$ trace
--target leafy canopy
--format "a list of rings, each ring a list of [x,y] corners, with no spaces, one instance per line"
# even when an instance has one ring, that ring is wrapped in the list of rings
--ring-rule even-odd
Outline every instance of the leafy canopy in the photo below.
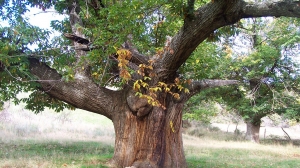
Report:
[[[296,56],[299,56],[298,42],[299,32],[297,28],[299,25],[299,19],[282,18],[278,19],[270,18],[257,19],[243,20],[243,25],[240,25],[240,33],[237,37],[229,36],[233,39],[224,39],[223,43],[226,56],[222,58],[222,61],[217,68],[216,72],[222,72],[222,76],[232,79],[243,81],[241,85],[235,88],[221,88],[215,89],[211,92],[204,92],[207,96],[212,95],[216,97],[221,96],[219,101],[227,104],[230,109],[234,109],[237,113],[243,117],[245,121],[249,121],[255,124],[259,124],[261,118],[269,114],[277,113],[287,115],[285,116],[299,120],[299,77],[300,73],[299,68],[299,63]],[[234,52],[236,45],[236,40],[240,46],[242,42],[247,45],[246,50],[240,47],[236,48],[241,52]]]
[[[117,66],[115,61],[111,60],[111,56],[118,52],[123,43],[128,39],[128,35],[132,36],[132,42],[139,51],[148,55],[154,55],[162,50],[165,44],[167,36],[176,33],[183,24],[183,20],[189,12],[188,5],[186,0],[177,0],[173,1],[165,0],[152,0],[142,1],[138,0],[110,1],[99,1],[98,4],[91,4],[95,1],[76,1],[80,7],[76,9],[82,19],[82,25],[76,25],[76,29],[84,35],[91,43],[89,47],[94,49],[79,61],[83,64],[76,62],[75,55],[76,51],[72,42],[62,35],[66,33],[72,33],[71,27],[69,23],[69,17],[62,20],[51,20],[51,29],[47,30],[31,25],[25,15],[32,8],[38,8],[46,12],[50,9],[56,11],[60,14],[65,15],[71,11],[70,7],[73,1],[43,0],[19,0],[15,1],[5,0],[0,2],[0,14],[1,20],[9,24],[0,26],[0,76],[1,80],[0,89],[0,101],[14,100],[15,103],[22,101],[27,103],[27,108],[31,109],[37,112],[42,110],[46,107],[53,108],[58,111],[70,106],[58,100],[53,99],[43,91],[39,90],[39,85],[36,78],[29,73],[29,66],[28,57],[33,57],[38,59],[57,71],[62,75],[62,79],[68,81],[74,79],[74,69],[82,67],[85,62],[89,63],[93,80],[98,84],[103,86],[108,85],[120,87],[126,83],[126,81],[115,78]],[[19,99],[16,95],[20,92],[29,92],[32,94],[27,98]],[[129,77],[131,71],[124,66],[123,77]],[[208,0],[196,1],[195,7],[199,7],[208,2]],[[62,34],[53,38],[52,30],[58,31]]]

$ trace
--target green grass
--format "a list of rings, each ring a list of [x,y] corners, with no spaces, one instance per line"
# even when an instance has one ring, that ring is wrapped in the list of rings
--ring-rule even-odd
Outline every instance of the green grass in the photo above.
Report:
[[[208,167],[213,168],[238,168],[249,167],[256,168],[254,167],[260,168],[264,167],[265,168],[272,167],[291,168],[300,167],[299,158],[292,158],[292,156],[286,156],[278,154],[271,153],[268,151],[260,151],[244,149],[219,149],[207,148],[198,150],[196,154],[188,154],[187,157],[188,166],[191,168],[198,168],[202,167],[204,168]]]
[[[57,141],[47,141],[20,140],[8,143],[0,142],[0,167],[67,167],[90,168],[102,168],[106,167],[106,162],[112,157],[114,148],[112,146],[91,141],[87,142],[83,141],[71,142],[65,141],[61,142]],[[300,167],[300,152],[299,148],[294,146],[268,145],[261,145],[248,143],[217,141],[212,140],[212,143],[219,143],[219,145],[211,146],[210,144],[206,147],[196,147],[192,145],[185,145],[185,150],[188,167],[193,168],[240,168],[249,167],[266,168],[270,167],[287,168],[291,168]],[[241,145],[249,145],[249,147],[243,148],[236,148]],[[230,147],[233,143],[238,144],[231,149]],[[205,140],[200,140],[199,143],[205,144]]]
[[[106,167],[105,163],[112,157],[114,148],[111,146],[102,144],[98,142],[68,142],[50,141],[48,142],[44,141],[21,140],[13,142],[7,143],[0,142],[0,167],[65,167]]]
[[[0,168],[31,168],[35,167],[44,168],[102,168],[107,167],[107,162],[113,155],[114,130],[111,121],[102,116],[80,110],[72,111],[65,111],[61,113],[55,113],[50,111],[46,111],[37,115],[22,109],[12,107],[0,113]],[[289,168],[300,167],[300,141],[294,141],[293,144],[289,141],[283,140],[262,140],[260,144],[251,143],[243,140],[243,135],[223,132],[217,128],[204,125],[198,125],[193,129],[187,130],[187,134],[183,135],[184,148],[188,165],[191,168],[242,168],[246,167],[273,168]]]

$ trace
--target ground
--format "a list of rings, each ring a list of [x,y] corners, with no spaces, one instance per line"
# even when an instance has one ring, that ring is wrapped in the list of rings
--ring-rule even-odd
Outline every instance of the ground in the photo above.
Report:
[[[112,124],[108,119],[102,116],[80,110],[72,111],[65,111],[61,113],[56,113],[50,110],[37,115],[26,110],[21,106],[16,107],[11,104],[6,104],[6,109],[0,113],[0,167],[8,168],[17,167],[40,167],[44,168],[49,167],[107,167],[106,161],[113,156],[114,134]],[[276,167],[300,167],[300,144],[293,144],[285,140],[282,136],[280,141],[273,141],[269,142],[262,140],[262,144],[256,144],[243,141],[243,135],[230,133],[236,128],[234,124],[216,124],[209,125],[198,123],[187,129],[183,136],[184,149],[189,167]],[[261,133],[266,128],[266,139],[272,137],[277,137],[284,135],[281,128],[267,127],[261,127]],[[284,128],[293,139],[299,137],[299,129],[297,135],[292,132],[300,128],[296,126],[292,128]],[[245,130],[242,123],[237,126],[241,133]]]

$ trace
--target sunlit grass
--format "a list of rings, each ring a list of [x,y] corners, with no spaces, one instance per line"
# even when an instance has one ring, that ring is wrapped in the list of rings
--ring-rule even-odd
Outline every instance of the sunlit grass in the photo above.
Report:
[[[184,135],[184,144],[186,156],[189,167],[195,168],[198,167],[240,167],[238,168],[247,167],[274,167],[291,168],[300,167],[300,147],[291,144],[287,145],[265,144],[257,144],[249,142],[233,141],[226,141],[203,138],[199,138],[186,135]]]
[[[114,132],[111,121],[102,116],[80,110],[57,113],[49,111],[36,115],[31,112],[25,110],[21,107],[11,107],[0,113],[0,168],[59,168],[63,167],[78,168],[96,168],[107,167],[107,161],[113,156]],[[292,168],[300,167],[300,148],[287,141],[262,140],[261,144],[252,143],[242,140],[243,136],[240,134],[236,134],[223,132],[216,128],[198,125],[195,130],[187,132],[195,136],[184,134],[183,136],[184,148],[188,165],[190,168],[199,168],[197,167],[209,168],[213,167],[220,168],[267,167]]]

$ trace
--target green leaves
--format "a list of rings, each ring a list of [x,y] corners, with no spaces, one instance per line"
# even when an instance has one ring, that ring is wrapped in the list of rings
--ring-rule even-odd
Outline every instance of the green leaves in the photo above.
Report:
[[[22,98],[21,101],[26,103],[26,104],[25,108],[29,109],[35,112],[36,113],[44,111],[45,108],[47,107],[51,109],[53,109],[57,112],[59,112],[66,108],[73,109],[75,108],[70,105],[65,103],[50,96],[44,92],[40,91],[35,91],[31,93],[28,98]]]
[[[244,85],[237,88],[229,88],[223,91],[218,90],[224,101],[228,106],[230,108],[237,110],[239,114],[243,116],[245,120],[257,120],[271,113],[287,114],[293,110],[291,110],[300,106],[296,102],[297,94],[286,94],[289,93],[294,93],[299,84],[296,84],[294,79],[299,76],[299,70],[296,68],[298,63],[292,59],[294,55],[288,50],[296,50],[295,45],[292,40],[295,29],[294,23],[284,18],[285,19],[277,19],[270,22],[267,20],[255,20],[250,30],[246,36],[249,36],[253,38],[252,44],[254,45],[252,51],[243,55],[236,55],[231,58],[231,61],[224,61],[223,72],[229,74],[228,77],[238,79],[244,81]],[[263,29],[267,24],[269,29]]]

